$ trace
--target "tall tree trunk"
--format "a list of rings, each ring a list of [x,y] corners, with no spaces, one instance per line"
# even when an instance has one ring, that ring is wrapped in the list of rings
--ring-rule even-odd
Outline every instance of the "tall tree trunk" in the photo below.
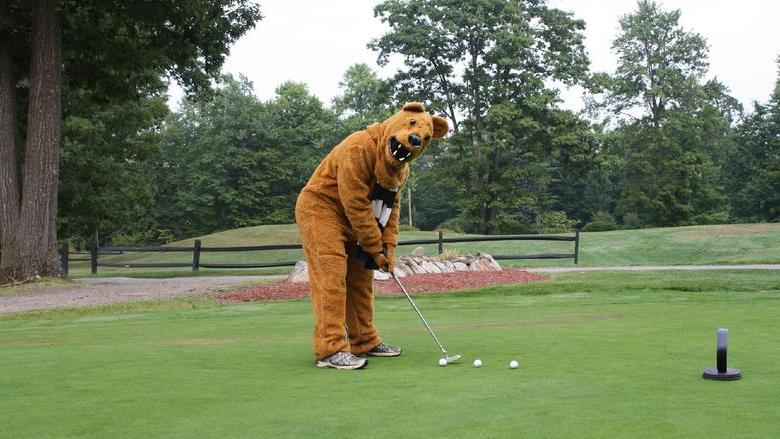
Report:
[[[412,194],[411,187],[409,187],[408,190],[408,216],[409,226],[413,226],[412,215]]]
[[[9,257],[8,250],[2,251],[11,245],[11,240],[16,234],[20,204],[20,195],[18,181],[18,161],[17,120],[15,88],[15,83],[12,66],[12,51],[11,38],[8,32],[0,32],[0,252],[0,268],[4,258]],[[0,16],[8,16],[8,0],[0,0]]]
[[[56,276],[62,274],[56,250],[56,220],[61,112],[61,25],[57,10],[57,0],[35,0],[33,4],[33,17],[30,78],[30,89],[25,153],[22,178],[21,203],[17,220],[15,236],[7,247],[4,243],[0,272],[0,279],[6,277],[23,278],[35,275]]]

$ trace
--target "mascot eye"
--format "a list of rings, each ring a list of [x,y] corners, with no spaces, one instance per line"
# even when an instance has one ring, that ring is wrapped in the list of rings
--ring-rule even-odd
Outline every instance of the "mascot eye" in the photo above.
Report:
[[[414,125],[416,124],[416,120],[415,119],[411,119],[409,122],[409,124],[413,126]]]

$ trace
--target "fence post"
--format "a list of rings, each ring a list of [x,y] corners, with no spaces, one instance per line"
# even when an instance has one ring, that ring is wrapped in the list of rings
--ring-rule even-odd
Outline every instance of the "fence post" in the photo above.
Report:
[[[575,227],[575,243],[574,264],[578,264],[579,249],[580,239],[580,229],[581,227],[578,223]]]
[[[443,233],[442,229],[439,229],[438,232],[438,253],[440,256],[443,252]]]
[[[201,244],[201,240],[197,239],[194,242],[193,255],[192,270],[195,271],[199,271],[200,260]]]
[[[64,274],[68,275],[69,270],[68,249],[68,242],[64,242],[61,248],[60,255],[62,269]]]
[[[98,269],[98,251],[97,242],[90,250],[91,274],[96,274]]]

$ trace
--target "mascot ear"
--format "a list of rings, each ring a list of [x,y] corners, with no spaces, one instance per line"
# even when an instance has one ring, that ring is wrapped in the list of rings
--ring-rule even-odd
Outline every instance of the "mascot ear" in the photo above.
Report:
[[[447,133],[449,129],[448,123],[446,119],[442,117],[438,116],[432,116],[433,126],[434,127],[433,132],[433,138],[439,138],[444,137]]]
[[[422,103],[418,102],[409,102],[411,103],[406,103],[402,108],[403,111],[418,112],[425,112],[425,108]]]

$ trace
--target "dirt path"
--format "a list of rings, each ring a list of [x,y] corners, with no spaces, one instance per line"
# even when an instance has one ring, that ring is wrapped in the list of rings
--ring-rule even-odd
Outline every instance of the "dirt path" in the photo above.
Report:
[[[115,277],[111,278],[88,278],[75,280],[72,285],[41,286],[29,285],[19,295],[0,295],[0,313],[10,313],[44,309],[82,307],[131,301],[167,298],[178,296],[196,296],[232,288],[241,284],[265,280],[274,281],[282,279],[287,276],[218,276],[213,277],[186,277],[158,279]],[[6,294],[7,290],[0,292]]]
[[[161,279],[131,278],[120,277],[110,278],[92,278],[78,279],[71,285],[28,285],[21,287],[18,295],[6,289],[0,290],[0,313],[10,313],[44,309],[59,308],[83,307],[131,301],[166,298],[178,296],[194,296],[232,289],[241,284],[264,281],[276,281],[284,279],[284,275],[274,276],[226,276],[204,277],[184,277]],[[628,271],[673,270],[723,270],[746,269],[780,270],[780,264],[754,264],[752,265],[736,265],[672,266],[666,265],[644,266],[614,266],[582,267],[576,266],[527,268],[526,271],[533,273],[551,273],[581,271],[605,271],[609,270]]]

